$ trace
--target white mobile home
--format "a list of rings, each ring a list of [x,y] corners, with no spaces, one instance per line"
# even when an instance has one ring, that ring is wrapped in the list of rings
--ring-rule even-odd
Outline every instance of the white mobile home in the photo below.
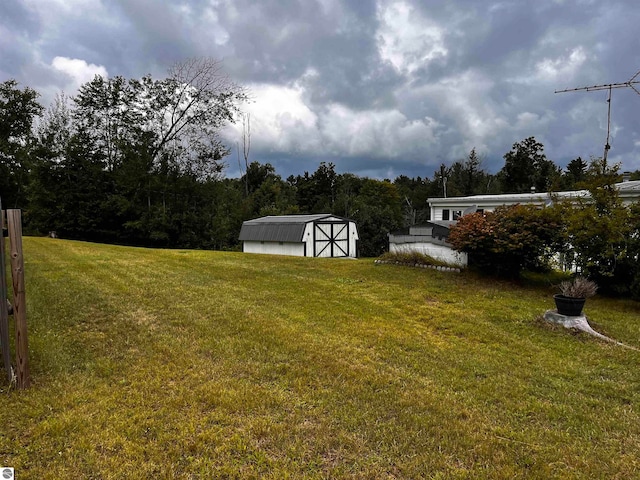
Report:
[[[588,199],[591,195],[585,190],[571,191],[545,193],[533,193],[486,195],[477,195],[464,197],[430,198],[427,201],[430,207],[430,221],[456,221],[460,216],[478,211],[492,211],[499,206],[508,206],[518,204],[550,205],[555,199],[562,200],[570,200],[580,198]],[[627,181],[614,184],[623,203],[627,205],[640,200],[640,181]]]
[[[243,222],[239,238],[243,243],[243,252],[269,254],[314,257],[357,257],[357,250],[358,232],[354,221],[328,214],[315,214],[311,215],[297,215],[269,216]]]

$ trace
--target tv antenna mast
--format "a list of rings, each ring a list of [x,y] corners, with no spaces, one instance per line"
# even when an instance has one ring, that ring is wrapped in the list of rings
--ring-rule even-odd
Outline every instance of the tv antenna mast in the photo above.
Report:
[[[620,88],[630,88],[640,95],[640,91],[634,85],[640,84],[640,80],[636,80],[640,74],[638,70],[627,82],[596,85],[585,87],[574,88],[562,90],[557,90],[553,93],[559,93],[581,91],[591,91],[608,90],[608,96],[607,100],[608,106],[606,142],[604,148],[603,160],[606,165],[608,151],[611,148],[609,142],[610,137],[611,115],[611,104],[612,90]]]

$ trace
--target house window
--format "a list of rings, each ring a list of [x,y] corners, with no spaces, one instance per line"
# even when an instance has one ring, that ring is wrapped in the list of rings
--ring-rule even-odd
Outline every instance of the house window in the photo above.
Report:
[[[462,215],[462,211],[453,211],[453,220],[458,220]]]
[[[442,214],[442,219],[443,221],[447,220],[447,222],[450,218],[450,213],[449,209],[443,209]]]

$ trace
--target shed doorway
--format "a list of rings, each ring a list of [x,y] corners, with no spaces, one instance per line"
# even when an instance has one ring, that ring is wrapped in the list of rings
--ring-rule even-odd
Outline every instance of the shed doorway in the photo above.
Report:
[[[349,257],[349,222],[329,221],[327,222],[315,222],[314,227],[314,257]]]

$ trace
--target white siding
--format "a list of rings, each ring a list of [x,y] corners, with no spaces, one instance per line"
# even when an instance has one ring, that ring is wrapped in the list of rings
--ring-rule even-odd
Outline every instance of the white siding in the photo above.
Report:
[[[305,229],[303,235],[303,245],[306,245],[306,256],[313,257],[313,223],[306,223]]]
[[[297,256],[304,256],[304,243],[271,242],[249,241],[243,241],[243,252],[250,253],[284,255]]]

